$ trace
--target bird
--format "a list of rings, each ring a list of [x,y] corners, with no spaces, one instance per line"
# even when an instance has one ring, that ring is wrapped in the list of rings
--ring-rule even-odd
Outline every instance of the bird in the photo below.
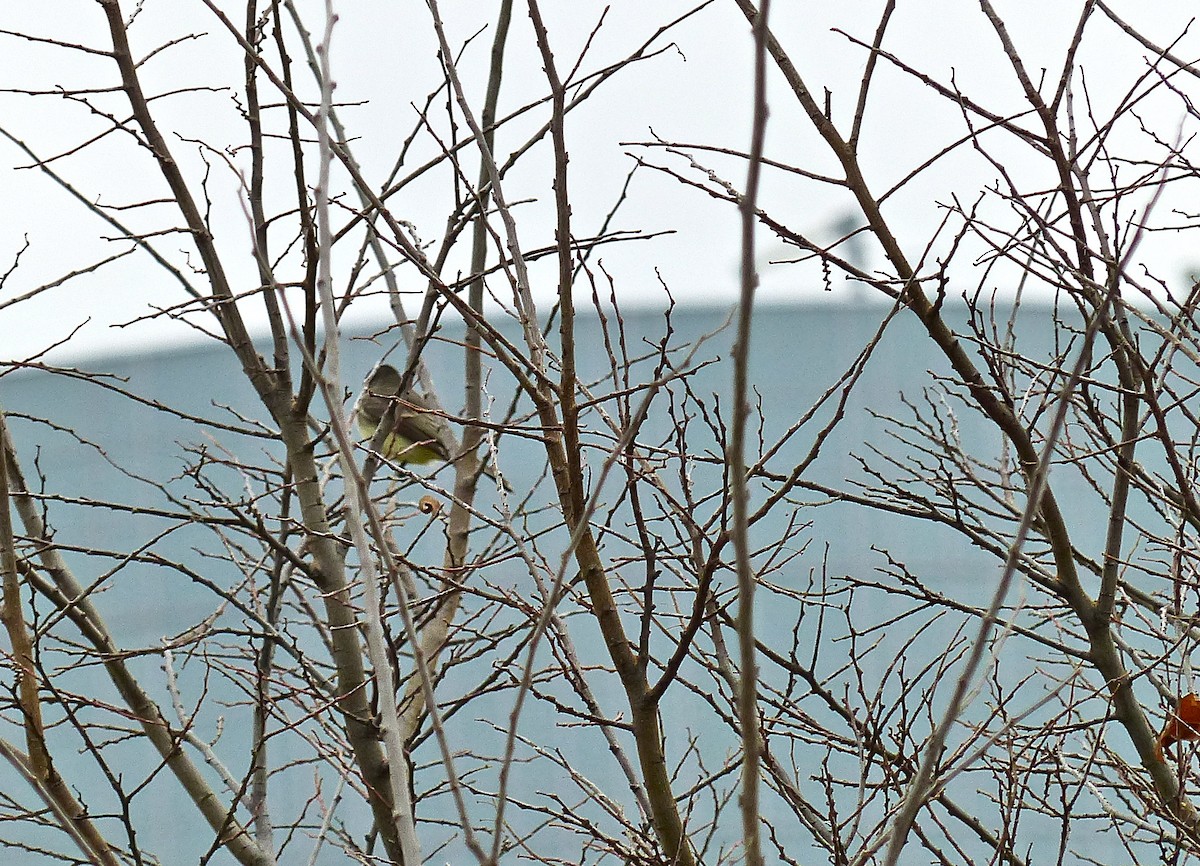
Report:
[[[1175,711],[1167,722],[1156,743],[1156,756],[1161,761],[1164,752],[1177,742],[1200,739],[1200,698],[1193,692],[1182,697]]]
[[[355,411],[360,432],[366,439],[372,439],[389,408],[394,406],[391,431],[384,440],[379,452],[387,459],[402,464],[427,464],[437,460],[448,462],[451,457],[438,435],[439,429],[433,407],[410,386],[401,394],[402,376],[396,368],[383,363],[372,372],[356,405]]]
[[[386,415],[391,415],[391,428],[378,451],[383,457],[396,463],[425,465],[435,461],[452,462],[452,457],[440,436],[439,410],[410,385],[401,390],[403,376],[395,367],[381,363],[370,375],[355,407],[355,413],[359,429],[364,438],[372,441]],[[490,467],[483,466],[483,474],[495,478]]]

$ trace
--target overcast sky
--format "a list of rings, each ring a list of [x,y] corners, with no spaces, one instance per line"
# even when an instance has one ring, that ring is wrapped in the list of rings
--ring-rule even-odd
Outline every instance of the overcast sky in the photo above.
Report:
[[[664,52],[622,72],[569,120],[570,178],[576,234],[592,234],[612,206],[636,155],[704,180],[684,157],[627,143],[660,139],[745,150],[749,140],[750,32],[731,0],[717,0],[654,44]],[[76,151],[111,125],[95,107],[125,117],[119,95],[99,94],[90,101],[18,92],[115,86],[115,67],[108,57],[4,35],[0,45],[0,127],[44,158],[61,153],[53,168],[94,202],[128,204],[163,196],[161,179],[123,133],[110,134]],[[338,4],[331,56],[342,114],[367,177],[381,184],[416,120],[416,109],[440,78],[426,3],[355,0]],[[599,256],[626,303],[663,304],[660,278],[681,302],[729,302],[737,287],[737,211],[659,172],[639,171],[614,225],[647,233],[674,230],[670,236],[606,248]],[[76,332],[61,358],[199,339],[186,325],[160,319],[116,327],[186,300],[179,287],[143,253],[137,252],[17,304],[0,307],[0,357],[27,357]],[[217,149],[237,147],[245,131],[234,104],[242,71],[238,48],[200,0],[145,0],[131,34],[139,57],[168,40],[183,40],[147,61],[142,70],[154,92],[201,87],[154,103],[172,132],[172,149],[198,188],[206,172],[202,139]],[[27,154],[0,138],[0,272],[9,272],[0,290],[0,304],[130,248],[128,243],[30,164]],[[998,113],[1023,110],[1022,93],[977,3],[900,0],[884,46],[928,75],[957,86]],[[863,133],[863,159],[873,189],[884,190],[965,131],[961,113],[909,77],[884,64],[875,83]],[[827,90],[835,121],[847,128],[866,54],[836,28],[869,42],[882,2],[774,2],[773,27],[815,93]],[[559,65],[569,69],[607,10],[580,68],[596,70],[628,54],[659,27],[697,4],[671,1],[618,0],[610,5],[588,2],[544,3]],[[998,172],[966,147],[938,163],[889,203],[887,212],[916,251],[930,241],[952,197],[972,202]],[[1101,115],[1147,72],[1149,53],[1097,12],[1080,55],[1077,101],[1088,98]],[[1027,66],[1057,79],[1081,3],[997,2]],[[3,29],[103,50],[109,48],[100,6],[92,0],[46,0],[5,6]],[[764,179],[763,206],[797,229],[830,239],[835,226],[855,215],[847,194],[769,170]],[[236,172],[209,153],[207,183],[218,241],[248,287],[256,282]],[[772,80],[768,156],[783,163],[832,172],[834,166],[777,75]],[[525,169],[512,175],[505,194],[518,205],[522,244],[530,249],[553,242],[548,142]],[[1113,2],[1151,39],[1186,58],[1200,57],[1191,2]],[[547,90],[528,18],[519,2],[506,62],[502,112],[541,97]],[[790,255],[782,245],[760,232],[764,299],[828,301],[817,273],[769,262]],[[441,236],[448,205],[432,182],[392,200],[391,207],[428,241]],[[1179,281],[1199,255],[1164,232],[1153,236],[1142,250],[1159,274]],[[445,2],[451,42],[460,45],[494,17],[495,2]],[[1147,123],[1170,137],[1184,115],[1179,100],[1155,97],[1137,106]],[[480,100],[491,29],[467,47],[461,68],[471,96]],[[1022,149],[996,142],[1030,190],[1052,182]],[[696,160],[740,188],[746,175],[741,161],[695,150]],[[177,235],[157,239],[174,262],[188,263],[187,240]],[[515,145],[532,126],[527,122],[502,133],[498,150]],[[1137,153],[1140,119],[1113,137]],[[414,145],[414,154],[431,154],[438,141],[424,135]],[[323,4],[301,3],[316,30]],[[169,204],[131,210],[131,221],[156,208],[161,223]],[[220,3],[239,22],[244,4]],[[367,316],[386,316],[378,305]]]

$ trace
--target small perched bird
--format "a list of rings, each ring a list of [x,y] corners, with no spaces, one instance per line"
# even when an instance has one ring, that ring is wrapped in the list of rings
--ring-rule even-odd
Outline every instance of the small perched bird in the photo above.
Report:
[[[1156,743],[1156,756],[1161,760],[1165,751],[1177,742],[1200,739],[1200,697],[1192,693],[1183,696],[1171,717],[1168,720]]]
[[[369,439],[373,437],[390,406],[395,405],[392,430],[384,441],[380,451],[385,458],[400,463],[426,464],[436,460],[449,461],[450,456],[438,436],[438,427],[432,406],[410,386],[401,394],[402,375],[393,367],[384,363],[374,371],[356,405],[356,412],[359,429],[363,436]]]
[[[450,462],[452,458],[439,436],[438,411],[409,385],[401,392],[403,377],[396,368],[382,363],[371,375],[357,402],[355,410],[360,431],[368,440],[373,438],[391,406],[392,426],[380,449],[380,453],[387,459],[400,464],[427,464],[435,461]],[[485,465],[482,472],[494,480],[492,469]]]

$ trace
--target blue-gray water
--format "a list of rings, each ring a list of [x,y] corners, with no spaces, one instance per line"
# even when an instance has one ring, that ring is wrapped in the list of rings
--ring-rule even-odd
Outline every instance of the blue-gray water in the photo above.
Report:
[[[172,494],[198,501],[208,498],[185,473],[199,447],[221,460],[224,444],[243,455],[274,448],[265,441],[207,431],[71,376],[29,372],[0,377],[0,404],[8,412],[26,473],[49,494],[152,506],[164,504],[162,495],[132,475],[169,482]],[[184,562],[221,584],[237,579],[209,530],[148,515],[53,502],[47,513],[57,541],[71,548],[113,550],[113,558],[69,556],[84,581],[99,581],[98,604],[124,648],[154,648],[162,637],[179,634],[220,604],[209,591],[171,570],[119,560],[121,552],[139,543]],[[979,603],[999,573],[998,562],[949,530],[842,503],[802,510],[792,547],[801,553],[772,578],[783,587],[802,592],[817,571],[867,578],[887,564],[882,549],[939,590]],[[879,325],[881,307],[762,308],[754,325],[751,379],[761,402],[766,441],[784,432],[849,365]],[[877,415],[907,417],[900,396],[916,402],[947,367],[910,317],[902,317],[886,332],[849,404],[846,416],[808,476],[836,486],[863,475],[859,460],[873,448],[897,450]],[[256,418],[265,417],[230,351],[218,346],[96,360],[83,367],[115,375],[112,384],[184,411],[240,423],[219,406]],[[212,835],[168,774],[162,773],[132,803],[139,844],[169,863],[194,863],[204,856]],[[213,700],[243,700],[245,683],[205,680],[203,665],[181,648],[176,657],[189,707],[206,700],[197,728],[201,738],[215,738],[218,714],[226,717],[218,749],[240,779],[245,767],[249,712],[244,704],[217,709]],[[550,706],[537,700],[524,712],[520,732],[546,748],[556,749],[635,815],[628,792],[599,736],[583,727],[558,727]],[[683,760],[691,736],[708,772],[718,771],[736,743],[702,701],[676,687],[663,711],[670,760]],[[448,725],[452,747],[495,755],[512,701],[511,691],[481,699]],[[326,799],[334,794],[331,774],[300,766],[281,775],[273,793],[276,819],[286,818],[313,794],[319,774]],[[691,378],[691,388],[706,400],[730,393],[729,330],[714,336],[697,360],[720,359]],[[532,803],[553,787],[568,801],[580,796],[547,761],[516,765],[513,795]],[[504,441],[500,462],[516,492],[527,492],[543,470],[536,443]],[[87,757],[63,754],[60,767],[98,812],[112,808],[102,776]],[[460,383],[455,346],[433,344],[427,354],[446,405],[454,409]],[[786,652],[800,607],[768,594],[760,612],[760,634],[778,634]],[[881,676],[916,625],[916,618],[871,639],[883,642],[864,662],[866,680]],[[649,352],[664,330],[661,313],[638,312],[625,315],[630,354]],[[1100,508],[1080,488],[1074,506],[1077,544],[1095,550],[1103,532]],[[683,310],[674,312],[675,341],[684,342],[719,329],[726,311]],[[582,320],[579,341],[582,369],[600,378],[609,371],[597,321]],[[816,668],[832,676],[825,686],[840,698],[855,682],[845,669],[846,644],[829,641]],[[1044,356],[1052,347],[1048,312],[1025,310],[1019,331],[1024,350]],[[381,352],[367,341],[351,341],[342,359],[344,378],[354,388]],[[171,718],[160,657],[152,653],[130,660]],[[116,699],[97,667],[89,665],[73,672],[59,687]],[[958,436],[990,456],[1001,448],[998,438],[969,414],[961,413]],[[111,753],[127,780],[155,768],[149,752],[125,744]],[[490,659],[459,667],[438,693],[452,698],[489,673]],[[614,675],[597,675],[591,683],[608,714],[629,717]],[[584,660],[602,660],[595,626],[567,604]],[[855,602],[866,622],[884,622],[890,614],[884,593],[862,593]],[[533,595],[518,563],[489,572],[499,590],[521,586],[525,598]],[[1057,841],[1058,826],[1040,828],[1029,818],[1017,849]],[[824,412],[772,465],[783,466],[807,451]],[[664,410],[654,412],[640,440],[665,441],[672,424]],[[429,797],[417,810],[423,820],[453,816],[448,797]],[[802,753],[796,753],[797,781],[819,802],[822,796]],[[754,529],[760,544],[788,531],[782,512]],[[786,835],[795,819],[769,795],[763,806]],[[724,812],[718,841],[727,843],[737,831],[736,800]],[[692,449],[717,453],[720,445],[695,422]],[[0,788],[27,802],[27,794],[12,773],[0,767]],[[362,836],[365,815],[355,806],[343,816],[349,831]],[[431,862],[465,862],[462,849],[454,846],[434,855]],[[944,648],[951,634],[939,624],[921,639]],[[821,626],[829,636],[846,631],[832,608]],[[282,737],[272,746],[274,759],[301,754]],[[415,552],[440,566],[436,536]],[[304,838],[294,844],[291,862],[304,862],[312,842]],[[794,854],[801,862],[823,862],[825,855],[802,846]],[[1072,846],[1101,855],[1106,843],[1072,839]],[[903,862],[928,863],[930,855],[913,844]],[[37,854],[15,853],[4,862],[42,864]],[[419,793],[435,785],[434,771],[424,771],[416,781]],[[419,765],[437,760],[431,741],[418,750]],[[635,585],[641,579],[635,562],[617,573]],[[575,863],[582,857],[576,838],[560,855]],[[494,766],[480,770],[479,785],[494,788]],[[535,817],[510,808],[515,824],[529,828]],[[796,633],[813,634],[816,613],[809,613]],[[694,471],[712,487],[721,481],[701,465]],[[221,474],[235,492],[242,481],[229,469]],[[543,483],[537,502],[552,502],[551,489]],[[491,806],[480,802],[474,815],[486,821]],[[996,821],[992,810],[979,812],[985,824]],[[232,630],[225,640],[234,644],[246,638]],[[10,723],[3,735],[21,741]],[[51,419],[56,428],[24,417]],[[345,862],[331,853],[320,862]],[[233,862],[222,853],[210,862]],[[62,653],[47,664],[63,665]],[[439,831],[425,827],[427,841]],[[608,551],[624,549],[613,539]]]

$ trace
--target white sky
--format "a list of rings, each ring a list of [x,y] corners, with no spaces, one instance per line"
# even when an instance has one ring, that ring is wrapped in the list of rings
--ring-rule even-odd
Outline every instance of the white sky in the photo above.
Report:
[[[657,44],[678,47],[622,72],[568,120],[574,229],[579,237],[593,233],[613,203],[636,154],[688,173],[681,157],[619,144],[651,137],[746,150],[749,137],[750,33],[732,0],[717,0]],[[382,181],[439,74],[425,2],[355,0],[335,3],[339,17],[331,54],[342,114],[367,177]],[[659,274],[679,301],[729,301],[737,289],[738,231],[736,210],[662,174],[640,172],[615,226],[649,232],[676,229],[671,237],[607,247],[599,255],[625,303],[662,304]],[[0,359],[26,358],[78,331],[59,359],[197,339],[185,325],[160,319],[113,327],[186,300],[178,285],[141,252],[0,310]],[[146,0],[132,31],[136,55],[189,33],[204,34],[168,49],[145,63],[146,88],[156,93],[186,87],[234,88],[181,94],[156,102],[175,154],[198,190],[205,171],[198,139],[222,150],[240,144],[245,129],[231,100],[243,75],[239,50],[200,0]],[[128,248],[112,230],[36,170],[16,147],[0,138],[0,272],[9,271],[0,290],[0,304]],[[998,112],[1023,109],[1021,91],[977,3],[900,0],[884,47]],[[869,183],[879,193],[965,131],[957,109],[884,63],[873,88],[861,145]],[[815,93],[828,89],[836,123],[847,130],[865,53],[832,28],[871,40],[882,2],[775,2],[772,26]],[[608,15],[583,62],[583,69],[599,69],[628,53],[660,26],[696,4],[672,1],[544,2],[559,67],[569,69],[605,9]],[[967,147],[931,168],[885,208],[918,259],[954,196],[969,205],[998,172]],[[165,187],[149,159],[122,133],[112,133],[53,166],[95,202],[129,204],[164,196]],[[0,126],[44,157],[72,150],[109,127],[108,121],[77,99],[0,92]],[[7,91],[114,86],[117,76],[109,58],[0,35],[0,87]],[[1147,53],[1097,11],[1080,55],[1090,99],[1102,116],[1147,70]],[[1081,3],[996,2],[1030,70],[1057,79]],[[2,29],[108,49],[100,5],[91,0],[6,4]],[[831,224],[852,209],[846,193],[768,171],[762,206],[795,229],[830,238]],[[218,242],[243,289],[257,284],[236,174],[211,154],[207,183]],[[517,202],[522,244],[531,249],[553,242],[553,207],[548,139],[505,184],[506,198]],[[830,173],[834,164],[776,74],[772,80],[768,157]],[[1200,56],[1191,3],[1114,0],[1113,5],[1152,39],[1188,59]],[[546,87],[524,4],[518,2],[508,49],[501,110],[541,97]],[[424,241],[440,237],[450,203],[443,173],[391,199],[393,213],[414,223]],[[768,264],[787,249],[761,231],[764,299],[827,300],[816,270]],[[1175,282],[1200,255],[1176,234],[1149,237],[1141,253],[1161,276]],[[444,2],[452,43],[460,44],[494,17],[496,2]],[[1024,147],[989,138],[1028,191],[1053,186],[1054,180]],[[1180,100],[1164,92],[1139,106],[1137,115],[1170,140],[1184,114]],[[491,28],[468,48],[461,70],[479,111]],[[178,223],[167,203],[122,212],[141,231]],[[694,152],[701,161],[741,188],[746,173],[740,160]],[[1137,156],[1149,153],[1132,114],[1111,140]],[[189,243],[178,234],[155,241],[176,264],[188,263]],[[94,106],[123,118],[128,113],[118,93],[95,97]],[[502,155],[533,126],[526,120],[499,134]],[[418,136],[409,165],[419,164],[439,146],[429,135]],[[968,290],[983,276],[967,268],[954,273]],[[540,286],[553,286],[548,261],[533,272]],[[439,135],[450,134],[438,101],[432,110]],[[316,30],[322,3],[302,2]],[[400,272],[407,288],[424,288],[409,269]],[[219,4],[238,22],[245,4]],[[1174,203],[1168,197],[1159,208],[1164,223]],[[289,178],[274,176],[283,196]],[[378,305],[363,314],[386,317]],[[277,101],[264,82],[264,101]]]

